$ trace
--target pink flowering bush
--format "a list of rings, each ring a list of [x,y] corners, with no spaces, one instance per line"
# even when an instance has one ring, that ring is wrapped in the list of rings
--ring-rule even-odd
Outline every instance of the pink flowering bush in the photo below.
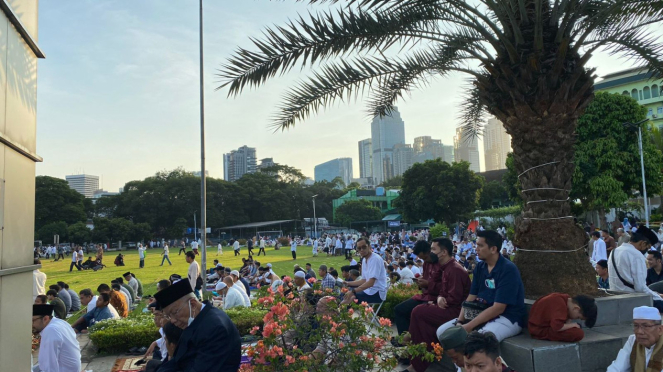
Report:
[[[378,325],[374,324],[368,333],[368,326],[373,316],[373,310],[367,303],[355,303],[351,305],[340,305],[339,294],[329,289],[322,290],[318,283],[313,283],[312,288],[300,294],[294,285],[288,281],[285,285],[274,291],[269,287],[260,288],[258,306],[267,309],[262,329],[256,325],[250,332],[263,338],[255,344],[245,347],[244,351],[251,359],[251,363],[242,365],[240,371],[266,372],[271,371],[289,372],[302,371],[391,371],[397,364],[393,348],[389,341],[391,337],[391,321],[385,318],[377,317]],[[410,355],[421,357],[431,361],[435,358],[437,354],[426,352],[426,345],[422,344],[409,347],[407,351]]]

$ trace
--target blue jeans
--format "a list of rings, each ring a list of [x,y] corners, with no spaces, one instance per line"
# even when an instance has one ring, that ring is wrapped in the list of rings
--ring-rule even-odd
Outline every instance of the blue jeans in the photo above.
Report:
[[[171,266],[172,264],[170,260],[169,261],[169,257],[168,255],[164,255],[162,259],[161,267],[162,266],[163,266],[165,260],[167,260]]]

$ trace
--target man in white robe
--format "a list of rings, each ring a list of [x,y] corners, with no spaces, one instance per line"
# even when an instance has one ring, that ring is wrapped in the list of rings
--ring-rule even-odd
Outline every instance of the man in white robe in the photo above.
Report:
[[[53,305],[39,304],[41,305],[33,305],[32,328],[33,334],[41,334],[41,340],[38,359],[39,363],[32,368],[33,372],[81,372],[81,360],[80,347],[73,328],[68,322],[53,317]]]
[[[608,367],[607,372],[655,371],[663,371],[663,366],[661,362],[663,358],[663,326],[661,326],[661,316],[658,309],[646,306],[642,306],[633,309],[633,320],[634,334],[630,336],[612,364]]]
[[[646,285],[646,279],[647,273],[645,253],[650,249],[652,245],[658,242],[656,234],[651,230],[644,226],[640,226],[637,231],[633,234],[629,243],[624,243],[619,248],[614,249],[608,260],[609,281],[610,289],[612,290],[633,293],[647,293],[651,295],[653,300],[653,304],[659,311],[663,309],[663,299]]]

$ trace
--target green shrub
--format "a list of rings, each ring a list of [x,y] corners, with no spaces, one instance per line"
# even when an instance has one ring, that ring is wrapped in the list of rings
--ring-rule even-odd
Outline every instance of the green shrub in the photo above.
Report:
[[[430,229],[430,234],[431,238],[445,237],[450,238],[449,233],[450,233],[450,229],[448,227],[445,223],[437,223],[432,227]]]
[[[99,322],[89,328],[89,336],[92,342],[101,350],[108,352],[125,352],[133,347],[149,347],[152,342],[161,337],[151,315],[141,315],[125,319],[110,319]]]
[[[481,217],[502,218],[511,215],[517,215],[521,213],[523,207],[517,206],[512,206],[508,207],[504,207],[491,209],[482,211],[478,211],[474,213],[474,217]]]
[[[232,309],[224,310],[239,330],[240,335],[248,335],[251,330],[254,326],[259,326],[261,329],[264,324],[263,318],[267,313],[269,311],[253,308],[234,308]]]
[[[387,293],[387,297],[379,313],[379,316],[393,320],[395,319],[394,307],[400,303],[408,299],[417,294],[421,293],[421,290],[415,285],[409,285],[401,284],[390,288]]]

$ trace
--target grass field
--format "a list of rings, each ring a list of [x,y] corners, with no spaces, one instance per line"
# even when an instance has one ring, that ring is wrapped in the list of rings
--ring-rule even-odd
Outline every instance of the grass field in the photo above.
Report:
[[[108,267],[98,271],[87,270],[81,271],[75,269],[69,273],[70,257],[56,262],[52,260],[42,258],[42,271],[47,274],[47,286],[62,281],[66,283],[77,293],[84,288],[90,288],[94,293],[99,284],[106,283],[110,285],[110,281],[130,270],[143,284],[145,294],[153,294],[156,289],[156,282],[162,279],[166,279],[172,274],[178,274],[186,277],[189,264],[186,263],[184,254],[178,256],[178,248],[170,248],[171,267],[167,261],[161,266],[161,249],[147,249],[144,269],[140,269],[137,251],[123,251],[125,266],[118,267],[113,265],[114,258],[119,252],[108,252],[104,254],[104,262]],[[318,257],[313,257],[311,252],[312,248],[307,246],[299,246],[297,250],[297,260],[292,259],[289,246],[276,251],[271,247],[266,248],[267,256],[253,257],[264,266],[268,263],[272,263],[274,272],[279,275],[288,275],[292,276],[294,264],[298,264],[303,268],[306,263],[311,263],[315,271],[322,264],[334,267],[340,272],[340,267],[349,263],[341,256],[329,257],[324,253],[319,254]],[[242,247],[241,256],[234,256],[232,249],[224,246],[224,254],[217,256],[217,248],[213,247],[208,250],[207,261],[207,268],[212,267],[214,259],[218,259],[221,264],[238,270],[242,265],[241,257],[248,257],[247,249]],[[200,263],[201,257],[196,255],[196,260]],[[253,251],[257,254],[258,250],[256,247]]]

